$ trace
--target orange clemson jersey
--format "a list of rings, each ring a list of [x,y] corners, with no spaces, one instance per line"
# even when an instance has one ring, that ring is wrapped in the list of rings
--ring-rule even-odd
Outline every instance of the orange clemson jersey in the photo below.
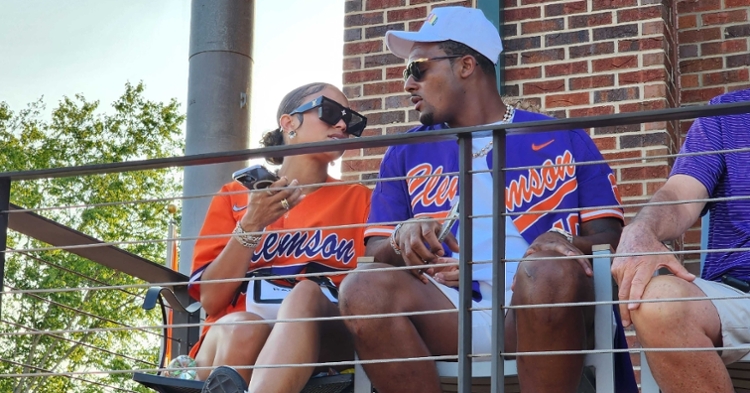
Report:
[[[357,257],[364,255],[364,227],[356,224],[365,224],[369,212],[371,190],[361,185],[330,185],[339,181],[329,177],[328,184],[309,194],[293,209],[266,228],[266,232],[255,251],[249,264],[248,274],[289,275],[310,272],[333,272],[355,269]],[[247,209],[248,193],[236,193],[246,189],[241,185],[233,181],[223,186],[220,193],[231,193],[218,195],[213,199],[200,233],[203,236],[230,234]],[[200,279],[204,270],[221,252],[229,240],[228,236],[201,238],[196,242],[189,288],[191,296],[200,300]],[[227,312],[244,309],[244,297],[228,307]],[[332,283],[337,286],[343,281],[343,275],[329,276]],[[352,226],[343,228],[337,226]]]

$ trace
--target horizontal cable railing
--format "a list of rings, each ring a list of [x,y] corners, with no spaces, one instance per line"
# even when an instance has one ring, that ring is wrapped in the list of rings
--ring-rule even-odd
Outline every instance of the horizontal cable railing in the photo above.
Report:
[[[171,242],[216,238],[231,238],[232,234],[165,238],[145,240],[124,240],[50,247],[9,247],[5,252],[6,256],[16,254],[101,285],[65,288],[20,289],[8,284],[1,294],[5,300],[11,295],[33,298],[50,306],[77,312],[82,316],[98,319],[115,326],[84,328],[40,330],[12,321],[2,321],[14,327],[14,331],[0,331],[0,340],[26,336],[47,336],[132,361],[149,368],[94,370],[77,370],[58,372],[0,357],[0,361],[36,371],[0,373],[0,378],[34,378],[63,375],[82,382],[126,392],[134,391],[83,379],[78,375],[112,375],[137,372],[161,372],[167,370],[152,361],[145,361],[112,349],[101,348],[83,341],[76,341],[75,334],[119,334],[123,332],[139,332],[161,337],[166,329],[198,328],[202,326],[241,325],[404,317],[440,314],[458,314],[492,310],[488,308],[457,309],[329,317],[274,319],[226,323],[220,322],[172,323],[129,325],[69,306],[60,301],[44,298],[41,294],[61,294],[85,291],[122,291],[134,301],[142,301],[144,296],[141,290],[157,285],[168,287],[188,286],[190,281],[157,282],[111,285],[105,280],[87,276],[32,254],[36,252],[52,253],[87,248]],[[43,179],[212,164],[273,156],[306,154],[327,151],[451,140],[462,138],[494,135],[486,126],[480,126],[314,143],[300,146],[283,146],[162,159],[91,165],[75,167],[0,173],[0,177],[16,181],[31,181]],[[750,112],[747,103],[738,103],[590,117],[490,126],[493,130],[515,134],[653,122]],[[682,153],[592,161],[497,169],[506,172],[601,164],[640,163],[706,154],[729,154],[750,152],[750,148],[686,154]],[[186,197],[180,196],[129,201],[117,201],[78,205],[14,208],[0,213],[13,214],[157,203],[196,198],[211,198],[217,195],[235,194],[240,192],[214,193]],[[492,353],[473,354],[469,348],[468,358],[457,355],[297,364],[237,366],[238,369],[353,365],[389,362],[450,361],[490,357]],[[674,351],[693,351],[720,350],[725,348],[662,348],[654,349],[630,348],[632,349],[516,352],[502,352],[506,356],[527,356]],[[498,309],[554,308],[642,303],[696,301],[708,299],[691,297],[653,300],[601,301],[502,306],[497,304]],[[472,215],[464,212],[466,219],[481,219],[558,212],[576,213],[591,208],[621,209],[675,203],[671,202],[653,203],[632,201],[610,206],[544,210],[527,213],[500,213],[496,215]],[[294,279],[348,275],[353,271],[327,272],[211,280],[201,280],[200,284],[240,282],[275,279]],[[683,256],[696,253],[747,252],[750,248],[695,250],[609,254],[608,258],[634,256],[665,255]],[[486,173],[490,171],[469,171],[465,174],[456,172],[419,176],[346,181],[337,184],[362,184],[371,185],[384,181],[412,181],[416,179]],[[300,232],[319,229],[333,230],[377,225],[394,226],[400,222],[341,225],[258,232],[266,234]],[[355,272],[359,274],[402,271],[424,270],[427,266],[406,266],[384,267],[380,266]],[[723,197],[681,201],[676,203],[707,203],[743,200],[750,196]],[[732,300],[750,296],[710,296],[710,300]],[[467,265],[491,264],[492,260],[466,260]],[[570,256],[537,258],[550,261],[570,259]],[[521,261],[518,259],[504,258],[493,263]],[[423,217],[423,220],[441,221],[441,218]],[[459,266],[459,263],[447,263],[440,267]],[[211,367],[190,367],[195,370],[205,370]],[[533,255],[523,260],[536,260]],[[590,259],[595,257],[587,255],[580,258]],[[314,185],[325,187],[330,183]]]
[[[229,152],[210,153],[188,156],[117,163],[95,164],[83,166],[22,171],[0,173],[0,178],[8,178],[13,181],[91,175],[109,173],[214,164],[270,157],[277,157],[364,148],[453,140],[462,135],[491,136],[493,130],[507,130],[508,134],[521,133],[532,133],[549,131],[612,126],[688,119],[700,117],[741,114],[750,112],[746,102],[704,106],[697,106],[587,117],[505,124],[425,131],[425,132],[396,134],[310,143],[300,146],[288,145]]]

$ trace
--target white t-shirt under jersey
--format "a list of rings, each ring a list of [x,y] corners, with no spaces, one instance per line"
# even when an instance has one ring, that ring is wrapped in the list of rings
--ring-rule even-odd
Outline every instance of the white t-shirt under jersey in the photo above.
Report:
[[[473,218],[473,245],[472,250],[473,254],[472,261],[491,261],[494,235],[492,229],[493,190],[491,172],[473,173],[472,197],[473,207],[472,216],[491,216],[484,218]],[[505,220],[506,240],[505,258],[517,260],[522,258],[529,245],[519,232],[513,223],[511,217],[506,216]],[[487,263],[473,265],[473,280],[488,284],[491,289],[492,271],[492,265]],[[519,263],[515,261],[505,263],[506,278],[505,283],[505,305],[509,304],[512,293],[510,287]],[[473,158],[472,165],[473,171],[488,171],[486,156]],[[477,152],[489,144],[493,137],[475,138],[472,143],[472,151]],[[454,258],[459,258],[457,253]]]

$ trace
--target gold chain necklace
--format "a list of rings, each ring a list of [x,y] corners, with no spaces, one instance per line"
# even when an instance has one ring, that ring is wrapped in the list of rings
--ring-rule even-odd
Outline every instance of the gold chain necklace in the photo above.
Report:
[[[513,116],[515,109],[511,106],[506,104],[506,111],[502,120],[499,124],[505,124],[509,123]],[[475,159],[487,155],[491,149],[493,144],[492,139],[488,144],[477,152],[473,153],[472,156]]]

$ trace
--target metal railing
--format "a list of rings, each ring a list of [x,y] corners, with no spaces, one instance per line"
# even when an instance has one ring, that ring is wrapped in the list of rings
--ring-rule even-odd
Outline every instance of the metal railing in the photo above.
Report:
[[[459,147],[459,194],[466,197],[460,198],[459,221],[465,223],[475,219],[486,219],[490,216],[472,216],[472,159],[471,138],[493,136],[492,160],[496,163],[505,163],[507,135],[514,134],[656,122],[731,114],[750,113],[750,106],[746,102],[708,106],[691,107],[580,118],[497,125],[470,127],[322,142],[293,146],[282,146],[160,159],[0,173],[0,251],[0,285],[3,281],[6,253],[27,252],[31,250],[9,250],[5,242],[9,228],[52,245],[49,249],[63,249],[145,281],[150,284],[75,288],[69,290],[133,289],[156,285],[172,287],[181,302],[188,303],[186,276],[117,248],[122,242],[105,243],[40,216],[36,212],[49,208],[24,209],[10,204],[12,181],[30,180],[212,164],[273,156],[284,156],[343,150],[451,140],[457,140]],[[504,392],[504,336],[505,270],[501,267],[505,257],[505,241],[495,241],[491,261],[473,261],[471,247],[464,248],[460,254],[459,266],[481,263],[492,263],[494,268],[492,299],[492,392]],[[471,292],[472,269],[459,269],[459,309],[438,312],[459,312],[459,343],[457,356],[437,356],[413,359],[392,359],[355,362],[361,364],[389,361],[408,361],[457,359],[459,366],[459,392],[471,392],[472,355],[471,350],[472,337]],[[175,350],[183,354],[197,340],[198,320],[178,311],[172,325],[122,327],[94,329],[99,332],[139,329],[161,329],[170,327],[175,329],[174,339],[183,344]],[[494,165],[491,171],[493,180],[493,232],[497,239],[505,238],[505,176],[507,171],[515,169]],[[461,225],[459,235],[463,243],[472,244],[472,225]],[[70,372],[65,375],[131,373],[135,370],[103,370],[95,371]],[[8,290],[3,290],[0,295],[29,294],[55,290]],[[519,353],[513,355],[570,354],[571,350],[540,353]],[[414,315],[419,313],[359,316],[363,318],[373,318]],[[532,307],[566,307],[572,304],[546,304]],[[28,373],[14,373],[0,377],[15,377],[33,375]],[[72,331],[61,330],[41,333],[63,335]],[[32,330],[14,334],[41,334]],[[159,241],[192,240],[185,238],[159,240]],[[639,157],[631,160],[647,160],[655,157]],[[151,368],[138,371],[158,371],[162,368]],[[415,267],[401,267],[392,270],[407,270]],[[234,281],[248,281],[258,278],[245,278]],[[400,179],[376,179],[375,181],[391,181]],[[275,321],[245,322],[246,323],[269,323]],[[572,353],[596,353],[591,350]],[[211,197],[217,194],[207,194],[199,197]],[[36,376],[48,375],[44,373],[32,373]],[[317,364],[330,366],[334,363]],[[660,158],[677,156],[672,154]],[[3,315],[0,308],[0,321]]]

